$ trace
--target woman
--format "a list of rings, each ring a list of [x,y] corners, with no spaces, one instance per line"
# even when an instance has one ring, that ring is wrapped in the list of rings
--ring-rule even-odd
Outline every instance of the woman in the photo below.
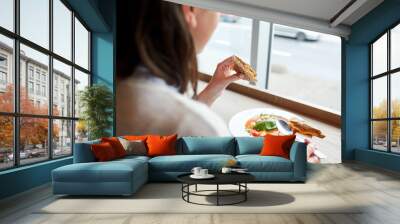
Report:
[[[197,92],[198,73],[196,56],[204,47],[210,38],[218,23],[219,14],[208,10],[157,0],[123,1],[118,7],[119,25],[117,57],[118,63],[117,110],[117,135],[136,134],[155,134],[166,135],[176,133],[180,136],[220,136],[229,135],[226,125],[209,107],[222,93],[229,84],[243,77],[234,71],[232,58],[230,57],[219,63],[210,82],[201,92]]]

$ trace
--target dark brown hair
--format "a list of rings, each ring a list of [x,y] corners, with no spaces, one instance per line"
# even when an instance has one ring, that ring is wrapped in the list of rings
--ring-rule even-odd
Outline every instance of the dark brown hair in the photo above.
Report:
[[[181,93],[186,92],[189,82],[192,86],[195,94],[196,94],[198,76],[197,69],[197,63],[195,46],[184,16],[181,5],[161,0],[125,0],[121,1],[117,1],[118,5],[117,32],[117,57],[118,77],[121,79],[131,76],[138,65],[142,64],[149,69],[152,74],[164,80],[170,85],[176,86]]]

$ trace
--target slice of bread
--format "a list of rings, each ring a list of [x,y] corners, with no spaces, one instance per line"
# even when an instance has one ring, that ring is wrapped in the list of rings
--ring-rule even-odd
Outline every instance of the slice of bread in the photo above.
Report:
[[[253,82],[257,81],[257,75],[255,70],[248,64],[243,61],[243,60],[236,56],[233,56],[234,66],[234,70],[239,73],[245,75],[245,79],[249,81],[253,81]]]

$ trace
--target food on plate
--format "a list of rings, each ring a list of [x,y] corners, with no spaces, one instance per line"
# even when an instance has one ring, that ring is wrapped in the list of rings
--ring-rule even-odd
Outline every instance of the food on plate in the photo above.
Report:
[[[248,64],[243,61],[243,60],[236,56],[233,56],[234,66],[234,70],[239,73],[244,75],[246,80],[251,81],[257,81],[256,77],[257,75],[255,70]]]
[[[313,136],[315,136],[320,138],[324,138],[325,137],[320,130],[319,130],[308,125],[303,122],[295,120],[290,120],[289,122],[289,126],[295,134],[296,133],[297,133],[312,137]]]
[[[280,117],[272,115],[266,114],[259,114],[249,119],[245,124],[245,128],[247,132],[251,135],[255,137],[260,136],[264,136],[267,134],[273,134],[278,135],[279,133],[276,123],[277,119],[281,119]]]

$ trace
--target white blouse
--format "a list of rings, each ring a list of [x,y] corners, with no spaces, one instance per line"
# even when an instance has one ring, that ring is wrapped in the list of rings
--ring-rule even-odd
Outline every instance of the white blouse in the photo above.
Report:
[[[224,121],[206,105],[192,99],[186,94],[180,94],[176,88],[167,84],[165,81],[153,75],[144,67],[138,67],[132,76],[117,83],[116,117],[117,123],[117,135],[142,135],[147,134],[168,135],[177,133],[179,137],[186,136],[229,136],[230,134]]]

